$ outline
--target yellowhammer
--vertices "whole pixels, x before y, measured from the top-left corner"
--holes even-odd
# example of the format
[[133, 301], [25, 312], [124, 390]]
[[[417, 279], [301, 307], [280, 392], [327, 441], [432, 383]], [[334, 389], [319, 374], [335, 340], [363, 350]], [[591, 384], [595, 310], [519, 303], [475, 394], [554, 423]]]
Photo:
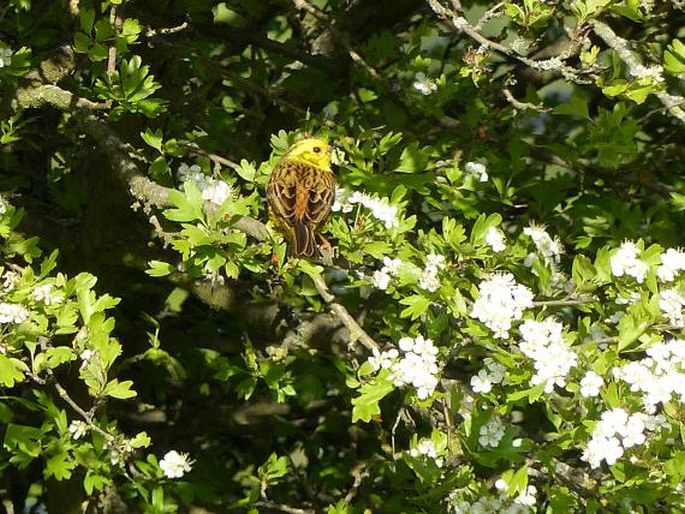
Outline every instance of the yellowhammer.
[[270, 214], [277, 226], [284, 234], [290, 246], [291, 255], [298, 257], [317, 257], [321, 255], [316, 242], [316, 234], [329, 217], [335, 194], [335, 179], [330, 167], [331, 158], [329, 145], [321, 139], [305, 139], [292, 145], [276, 166], [271, 174], [267, 187], [267, 197], [270, 208]]

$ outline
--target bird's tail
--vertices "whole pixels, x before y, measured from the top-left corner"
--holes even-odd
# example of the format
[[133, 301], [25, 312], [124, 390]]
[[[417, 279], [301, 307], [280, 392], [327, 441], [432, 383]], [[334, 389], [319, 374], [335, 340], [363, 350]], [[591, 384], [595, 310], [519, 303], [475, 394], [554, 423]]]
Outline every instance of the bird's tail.
[[304, 223], [300, 222], [296, 222], [294, 226], [294, 235], [292, 247], [292, 255], [296, 257], [317, 257], [321, 255], [316, 244], [314, 231]]

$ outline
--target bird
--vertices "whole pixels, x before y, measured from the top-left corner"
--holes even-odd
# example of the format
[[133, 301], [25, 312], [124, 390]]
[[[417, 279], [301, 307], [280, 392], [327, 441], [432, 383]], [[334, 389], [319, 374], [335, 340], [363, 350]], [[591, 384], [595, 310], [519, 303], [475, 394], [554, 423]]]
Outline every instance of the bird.
[[334, 202], [336, 182], [331, 167], [331, 152], [327, 142], [317, 138], [309, 138], [297, 142], [292, 145], [273, 169], [268, 182], [266, 192], [271, 218], [277, 227], [284, 235], [289, 245], [289, 254], [296, 257], [320, 257], [321, 253], [316, 241], [319, 231], [328, 219]]

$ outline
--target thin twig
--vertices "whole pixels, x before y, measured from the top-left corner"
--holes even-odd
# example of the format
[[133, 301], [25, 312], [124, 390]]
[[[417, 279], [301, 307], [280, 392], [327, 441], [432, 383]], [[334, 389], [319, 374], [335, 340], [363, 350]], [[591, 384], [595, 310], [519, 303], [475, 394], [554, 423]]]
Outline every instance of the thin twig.
[[586, 305], [592, 301], [592, 299], [586, 298], [581, 298], [577, 299], [552, 300], [542, 301], [537, 301], [533, 302], [534, 307], [558, 307], [571, 306]]
[[323, 299], [329, 306], [332, 311], [340, 320], [350, 332], [350, 343], [358, 341], [366, 348], [371, 351], [378, 350], [379, 346], [360, 326], [354, 318], [349, 313], [345, 307], [335, 301], [335, 297], [329, 290], [323, 278], [319, 275], [310, 275], [317, 290]]
[[527, 102], [523, 102], [515, 98], [511, 92], [508, 88], [504, 88], [503, 93], [505, 97], [510, 104], [517, 109], [522, 110], [533, 110], [539, 112], [548, 112], [551, 110], [542, 106]]
[[304, 10], [311, 15], [318, 21], [326, 25], [336, 39], [345, 49], [352, 60], [364, 69], [378, 82], [384, 84], [384, 81], [380, 73], [367, 62], [348, 42], [344, 35], [339, 32], [334, 26], [327, 15], [306, 0], [293, 0], [295, 7], [300, 10]]

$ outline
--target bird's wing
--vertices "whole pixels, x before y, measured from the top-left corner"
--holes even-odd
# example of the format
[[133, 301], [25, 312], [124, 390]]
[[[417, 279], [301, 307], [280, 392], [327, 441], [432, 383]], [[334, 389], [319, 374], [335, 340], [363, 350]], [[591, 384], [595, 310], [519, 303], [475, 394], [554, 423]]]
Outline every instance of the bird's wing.
[[299, 164], [282, 160], [273, 171], [267, 186], [267, 196], [270, 208], [281, 218], [291, 225], [295, 224], [296, 218], [296, 209], [298, 173]]
[[304, 214], [307, 223], [317, 226], [321, 226], [329, 217], [334, 200], [335, 192], [335, 180], [333, 175], [330, 171], [324, 170], [313, 170], [311, 177], [305, 184], [306, 190], [308, 191], [306, 208]]

